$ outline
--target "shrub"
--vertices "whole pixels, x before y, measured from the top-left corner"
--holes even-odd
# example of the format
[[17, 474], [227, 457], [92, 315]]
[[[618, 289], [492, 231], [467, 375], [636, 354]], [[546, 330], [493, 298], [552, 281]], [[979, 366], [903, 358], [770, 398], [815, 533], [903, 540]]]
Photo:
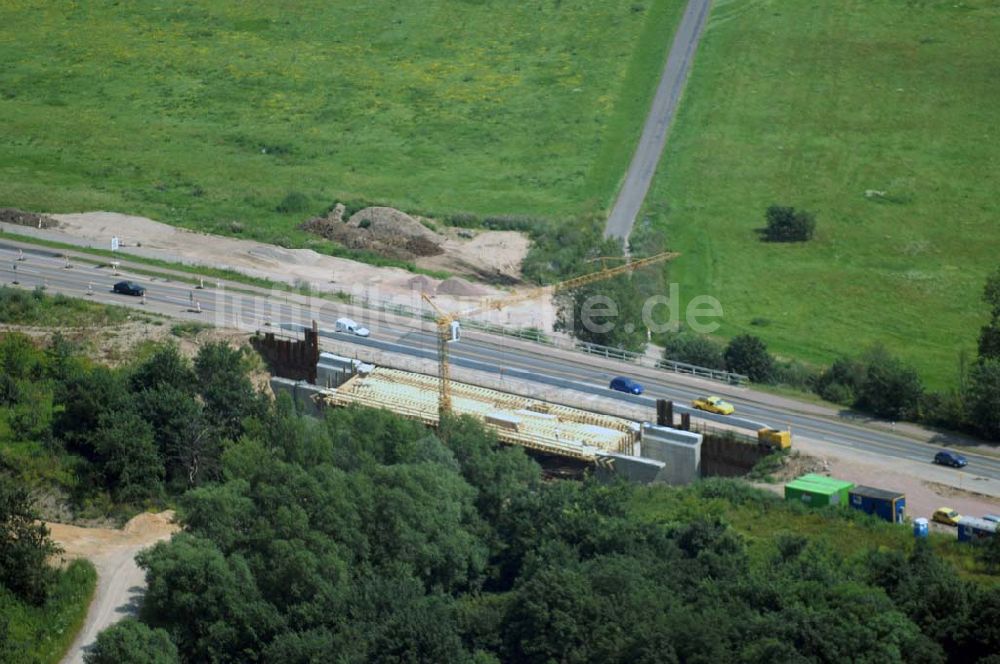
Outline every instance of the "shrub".
[[923, 386], [917, 373], [898, 359], [890, 355], [883, 347], [875, 346], [862, 358], [866, 366], [864, 380], [859, 389], [855, 406], [881, 417], [893, 419], [913, 419], [919, 414], [919, 407], [923, 392]]
[[767, 225], [763, 234], [766, 240], [773, 242], [800, 242], [812, 239], [815, 229], [815, 218], [811, 213], [804, 211], [796, 211], [795, 208], [772, 205], [767, 209], [766, 214]]
[[759, 338], [752, 335], [744, 334], [734, 338], [726, 348], [724, 355], [726, 367], [729, 371], [747, 375], [752, 382], [765, 383], [772, 382], [774, 375], [774, 359], [767, 350], [765, 343]]
[[690, 333], [674, 333], [668, 335], [664, 341], [663, 359], [691, 364], [696, 366], [719, 370], [726, 369], [726, 364], [721, 345], [707, 337]]
[[1000, 440], [1000, 359], [983, 358], [975, 365], [970, 373], [969, 382], [969, 407], [972, 423], [979, 431], [983, 435], [993, 440]]
[[817, 371], [802, 362], [795, 360], [775, 362], [773, 377], [774, 382], [806, 390], [810, 389], [815, 385], [819, 378]]
[[300, 192], [294, 191], [288, 193], [277, 206], [276, 211], [280, 213], [299, 213], [307, 211], [310, 205], [308, 197]]
[[829, 368], [821, 373], [816, 383], [815, 392], [825, 400], [846, 405], [852, 405], [855, 401], [865, 378], [866, 367], [859, 361], [843, 357], [837, 359]]

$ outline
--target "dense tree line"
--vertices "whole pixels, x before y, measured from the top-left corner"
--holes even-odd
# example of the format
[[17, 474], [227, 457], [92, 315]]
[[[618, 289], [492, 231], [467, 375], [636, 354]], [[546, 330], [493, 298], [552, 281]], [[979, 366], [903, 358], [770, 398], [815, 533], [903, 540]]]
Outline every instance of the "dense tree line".
[[53, 453], [75, 455], [86, 461], [80, 465], [79, 499], [100, 492], [108, 492], [116, 503], [138, 505], [218, 478], [224, 442], [242, 435], [244, 419], [267, 408], [264, 398], [255, 390], [248, 376], [245, 352], [221, 343], [206, 344], [193, 362], [181, 356], [175, 345], [163, 345], [133, 364], [114, 369], [87, 361], [69, 342], [58, 336], [44, 349], [21, 334], [7, 334], [0, 338], [0, 406], [5, 408], [13, 440], [40, 441]]
[[[950, 567], [921, 547], [911, 556], [875, 552], [861, 560], [846, 560], [798, 535], [782, 535], [764, 560], [751, 558], [747, 543], [719, 519], [701, 515], [669, 525], [640, 524], [630, 513], [632, 486], [541, 481], [539, 467], [519, 449], [500, 447], [490, 434], [468, 419], [453, 422], [447, 447], [421, 426], [386, 413], [360, 409], [332, 411], [323, 421], [300, 417], [284, 399], [246, 423], [244, 435], [223, 452], [221, 480], [189, 490], [180, 501], [185, 532], [145, 552], [139, 559], [150, 583], [138, 623], [125, 623], [106, 632], [90, 661], [158, 661], [151, 655], [176, 650], [178, 661], [253, 662], [378, 661], [488, 662], [851, 661], [973, 662], [1000, 649], [1000, 635], [990, 621], [1000, 607], [1000, 593], [958, 581]], [[716, 485], [708, 483], [698, 490], [709, 499]]]
[[[140, 616], [143, 625], [124, 623], [101, 636], [118, 661], [154, 661], [166, 634], [180, 661], [261, 662], [366, 661], [529, 662], [922, 661], [974, 662], [1000, 649], [1000, 630], [992, 621], [1000, 607], [1000, 593], [958, 581], [950, 567], [921, 546], [910, 556], [876, 551], [859, 560], [846, 560], [798, 535], [782, 535], [764, 559], [751, 558], [746, 542], [717, 518], [700, 517], [664, 526], [639, 523], [630, 514], [631, 486], [565, 482], [541, 483], [538, 467], [520, 449], [500, 448], [492, 437], [470, 421], [455, 422], [446, 447], [422, 427], [382, 412], [355, 409], [331, 412], [324, 422], [302, 419], [288, 402], [279, 402], [223, 454], [222, 481], [188, 491], [181, 503], [186, 532], [140, 556], [150, 584]], [[101, 644], [90, 661], [112, 661]], [[707, 482], [699, 491], [709, 499], [716, 485]]]
[[[59, 340], [43, 351], [9, 338], [0, 343], [15, 397], [34, 383], [44, 385], [53, 405], [46, 436], [90, 459], [95, 477], [123, 500], [144, 500], [162, 491], [175, 495], [185, 532], [140, 554], [149, 585], [138, 620], [127, 620], [101, 634], [88, 662], [313, 662], [317, 661], [550, 662], [891, 661], [970, 662], [1000, 650], [1000, 592], [959, 581], [950, 567], [920, 546], [911, 557], [885, 551], [847, 560], [805, 537], [786, 533], [757, 553], [706, 506], [720, 496], [732, 502], [776, 500], [728, 482], [706, 482], [689, 491], [690, 516], [667, 524], [639, 522], [632, 513], [635, 489], [631, 485], [543, 481], [538, 465], [519, 448], [503, 447], [473, 420], [453, 420], [447, 446], [423, 426], [383, 412], [355, 408], [330, 411], [323, 420], [301, 416], [289, 399], [268, 400], [254, 390], [243, 353], [223, 345], [206, 345], [192, 364], [166, 346], [119, 370], [89, 365]], [[24, 559], [9, 548], [28, 524], [17, 509], [6, 527], [1, 561]]]

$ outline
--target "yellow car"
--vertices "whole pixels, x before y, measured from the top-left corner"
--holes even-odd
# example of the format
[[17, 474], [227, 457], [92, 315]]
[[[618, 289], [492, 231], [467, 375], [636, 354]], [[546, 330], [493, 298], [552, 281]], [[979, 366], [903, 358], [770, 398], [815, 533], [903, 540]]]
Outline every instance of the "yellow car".
[[933, 521], [950, 526], [957, 526], [961, 515], [954, 509], [947, 507], [940, 507], [933, 513], [932, 518]]
[[734, 413], [735, 409], [733, 405], [716, 396], [706, 396], [693, 400], [692, 405], [694, 408], [717, 414], [726, 415], [730, 415]]

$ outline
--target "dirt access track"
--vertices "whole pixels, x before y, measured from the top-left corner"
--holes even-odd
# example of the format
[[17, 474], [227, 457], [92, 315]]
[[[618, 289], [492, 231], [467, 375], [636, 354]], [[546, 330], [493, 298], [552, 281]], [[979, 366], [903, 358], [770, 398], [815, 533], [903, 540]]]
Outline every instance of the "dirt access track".
[[[310, 249], [291, 249], [255, 241], [185, 230], [146, 218], [111, 212], [87, 212], [48, 215], [57, 225], [40, 229], [28, 226], [15, 230], [26, 235], [81, 246], [109, 249], [112, 236], [119, 238], [121, 253], [190, 265], [227, 269], [250, 276], [292, 285], [307, 284], [315, 291], [340, 292], [418, 309], [426, 308], [421, 293], [434, 296], [436, 304], [445, 311], [462, 311], [478, 304], [485, 298], [505, 297], [510, 294], [508, 290], [470, 281], [457, 276], [442, 280], [392, 267], [379, 267], [356, 261], [324, 255]], [[453, 269], [459, 264], [491, 264], [495, 270], [508, 273], [519, 265], [529, 246], [528, 240], [520, 234], [502, 231], [477, 231], [473, 238], [460, 240], [450, 232], [439, 237], [446, 253], [427, 258], [426, 268]], [[519, 327], [551, 327], [555, 314], [549, 296], [505, 308], [502, 312], [480, 317], [495, 323]], [[462, 243], [462, 249], [448, 258], [452, 245]]]
[[98, 575], [97, 586], [83, 626], [63, 660], [62, 664], [82, 664], [84, 652], [95, 640], [99, 632], [114, 623], [135, 613], [145, 587], [144, 573], [135, 562], [136, 554], [159, 541], [166, 540], [180, 528], [173, 521], [174, 512], [167, 511], [157, 514], [143, 513], [130, 520], [123, 529], [88, 528], [55, 523], [47, 523], [52, 539], [64, 549], [63, 559], [86, 558], [94, 564]]

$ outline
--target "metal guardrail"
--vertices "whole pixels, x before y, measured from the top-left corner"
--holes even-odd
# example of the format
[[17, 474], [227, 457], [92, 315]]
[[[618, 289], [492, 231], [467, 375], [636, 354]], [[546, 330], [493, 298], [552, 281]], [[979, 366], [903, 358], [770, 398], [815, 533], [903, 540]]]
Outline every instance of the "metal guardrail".
[[655, 367], [676, 373], [687, 374], [719, 381], [726, 382], [733, 385], [739, 385], [746, 384], [750, 379], [746, 376], [741, 374], [707, 368], [671, 360], [662, 360], [656, 360]]
[[[538, 330], [513, 328], [471, 319], [461, 322], [464, 326], [490, 334], [514, 338], [555, 348], [580, 351], [593, 355], [630, 362], [642, 366], [724, 382], [733, 385], [744, 385], [750, 380], [745, 375], [669, 360], [659, 359], [651, 356], [622, 349], [584, 342], [551, 337]], [[405, 305], [373, 300], [362, 296], [349, 296], [350, 303], [365, 308], [406, 317], [435, 322], [437, 316], [431, 311], [413, 308]]]

